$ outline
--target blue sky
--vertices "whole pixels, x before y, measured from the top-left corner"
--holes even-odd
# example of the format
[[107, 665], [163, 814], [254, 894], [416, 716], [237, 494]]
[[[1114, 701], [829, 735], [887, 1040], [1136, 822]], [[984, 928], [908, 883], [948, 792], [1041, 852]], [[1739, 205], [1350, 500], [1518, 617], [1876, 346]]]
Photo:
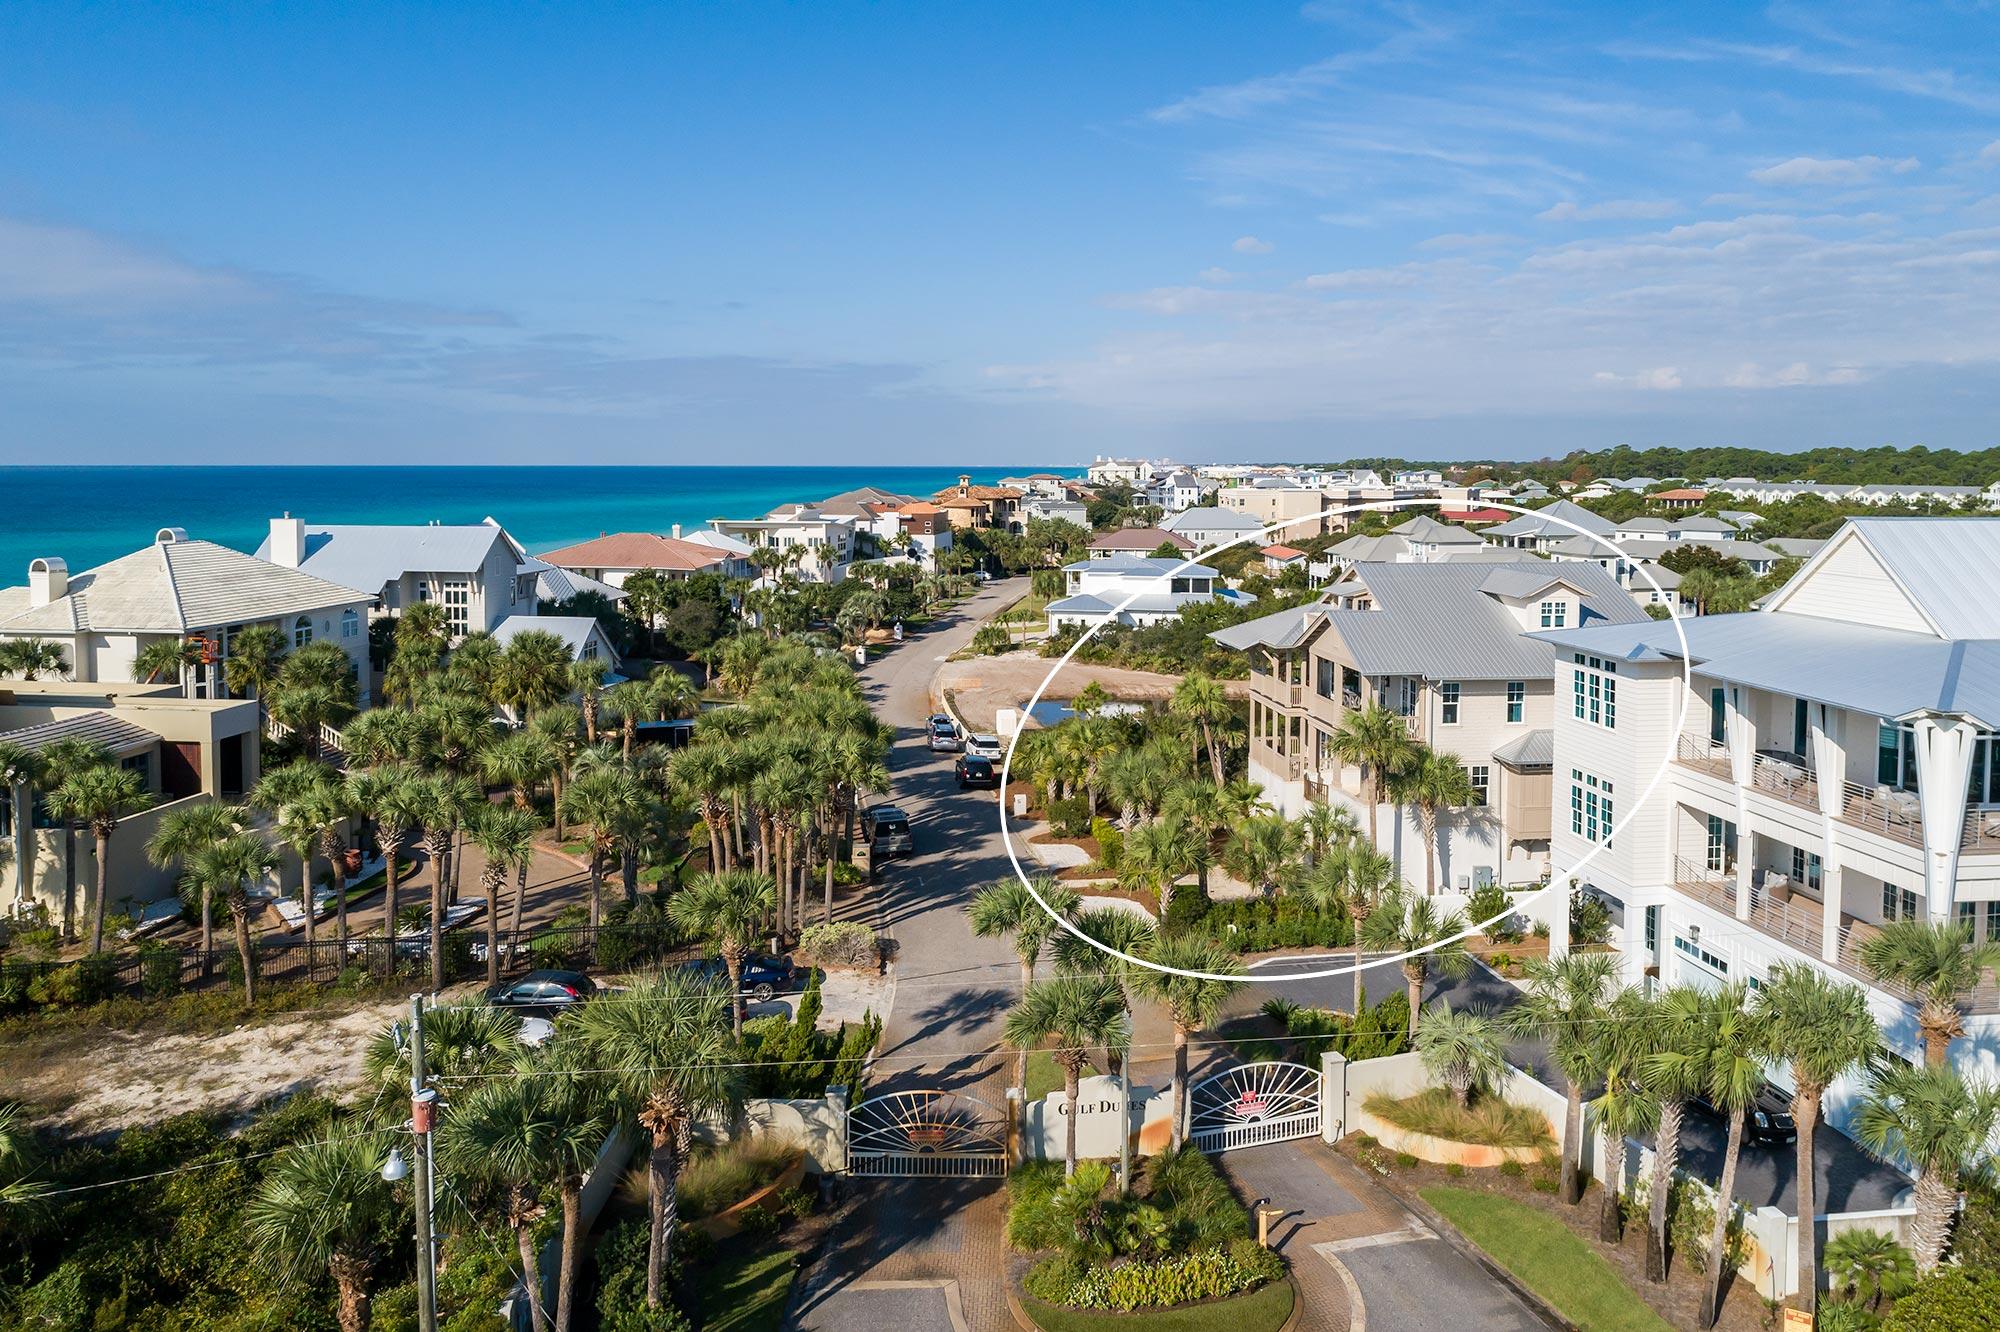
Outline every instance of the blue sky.
[[1990, 446], [2000, 394], [2000, 18], [1989, 6], [1602, 6], [875, 4], [72, 6], [0, 7], [0, 461], [1056, 462], [1134, 449], [1194, 458], [1531, 455], [1618, 443]]

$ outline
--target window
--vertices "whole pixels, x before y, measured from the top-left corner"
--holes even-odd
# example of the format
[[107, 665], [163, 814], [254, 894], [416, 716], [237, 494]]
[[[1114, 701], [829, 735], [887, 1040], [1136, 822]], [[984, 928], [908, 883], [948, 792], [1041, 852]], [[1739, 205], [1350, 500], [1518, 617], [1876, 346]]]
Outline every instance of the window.
[[1573, 698], [1575, 717], [1612, 730], [1616, 725], [1616, 663], [1579, 653], [1572, 657], [1577, 666], [1573, 673]]
[[1823, 873], [1822, 858], [1817, 854], [1809, 853], [1799, 848], [1793, 848], [1791, 855], [1791, 877], [1794, 881], [1817, 891], [1822, 887]]
[[1650, 905], [1644, 909], [1644, 946], [1648, 955], [1657, 957], [1658, 949], [1658, 933], [1660, 906]]
[[580, 652], [580, 658], [588, 660], [595, 660], [598, 656], [598, 645], [595, 637], [586, 637]]
[[[1720, 975], [1727, 975], [1729, 968], [1728, 962], [1720, 957], [1677, 935], [1675, 941], [1675, 946], [1677, 950], [1697, 960], [1710, 969]], [[1754, 978], [1751, 982], [1752, 989], [1757, 986]]]
[[1571, 795], [1572, 831], [1588, 841], [1610, 843], [1612, 825], [1615, 821], [1612, 782], [1573, 768]]
[[1336, 666], [1334, 662], [1322, 658], [1315, 663], [1316, 671], [1316, 691], [1319, 696], [1331, 699], [1334, 695], [1336, 684]]
[[1557, 628], [1566, 627], [1566, 618], [1567, 602], [1560, 600], [1541, 601], [1539, 609], [1541, 628]]
[[1711, 688], [1710, 699], [1710, 718], [1709, 737], [1712, 742], [1718, 744], [1726, 743], [1726, 697], [1724, 687]]
[[1511, 724], [1519, 724], [1524, 720], [1525, 698], [1525, 682], [1509, 682], [1506, 688], [1506, 721]]
[[466, 580], [447, 580], [443, 585], [443, 603], [446, 608], [448, 622], [454, 636], [462, 636], [470, 631], [469, 615], [470, 585]]
[[293, 629], [293, 648], [301, 648], [309, 644], [313, 639], [312, 623], [309, 617], [300, 615], [295, 622]]
[[1878, 762], [1877, 781], [1883, 785], [1913, 791], [1917, 788], [1914, 736], [1913, 728], [1909, 725], [1884, 722], [1878, 727]]
[[342, 615], [342, 639], [350, 639], [357, 637], [360, 632], [360, 617], [357, 611], [351, 608], [344, 611]]
[[1474, 794], [1473, 805], [1484, 806], [1489, 804], [1490, 786], [1490, 767], [1486, 765], [1469, 765], [1466, 770]]
[[1883, 920], [1887, 921], [1915, 919], [1919, 915], [1920, 898], [1916, 893], [1885, 882], [1883, 886], [1882, 905]]
[[1398, 712], [1405, 717], [1416, 715], [1418, 684], [1417, 679], [1410, 677], [1403, 677], [1398, 680], [1399, 688]]
[[1808, 754], [1810, 732], [1807, 700], [1799, 699], [1795, 701], [1793, 724], [1793, 752], [1802, 756]]
[[1737, 849], [1737, 831], [1734, 823], [1710, 814], [1707, 819], [1706, 868], [1718, 872], [1727, 872], [1734, 869]]
[[1441, 682], [1439, 686], [1441, 709], [1440, 724], [1453, 725], [1459, 722], [1460, 685], [1456, 682]]

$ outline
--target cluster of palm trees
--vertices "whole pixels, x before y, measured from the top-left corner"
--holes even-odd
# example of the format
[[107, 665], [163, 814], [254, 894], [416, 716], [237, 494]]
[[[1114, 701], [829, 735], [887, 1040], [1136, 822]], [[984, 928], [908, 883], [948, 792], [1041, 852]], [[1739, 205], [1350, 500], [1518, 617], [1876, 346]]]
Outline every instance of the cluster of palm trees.
[[[1131, 1009], [1135, 997], [1157, 1002], [1166, 1008], [1173, 1030], [1174, 1066], [1170, 1091], [1173, 1147], [1179, 1149], [1187, 1135], [1188, 1037], [1216, 1021], [1225, 1002], [1243, 987], [1241, 962], [1217, 942], [1193, 936], [1163, 937], [1148, 920], [1114, 907], [1082, 909], [1078, 895], [1050, 876], [1036, 878], [1033, 892], [1018, 879], [1004, 879], [980, 891], [971, 903], [969, 919], [977, 935], [1010, 937], [1021, 966], [1021, 995], [1004, 1022], [1003, 1041], [1016, 1051], [1016, 1100], [1025, 1108], [1028, 1057], [1033, 1050], [1046, 1050], [1064, 1072], [1066, 1105], [1065, 1174], [1074, 1174], [1077, 1162], [1077, 1104], [1083, 1070], [1094, 1051], [1101, 1051], [1108, 1069], [1116, 1069], [1129, 1054]], [[1053, 976], [1037, 980], [1038, 966], [1046, 955], [1054, 964]], [[1172, 971], [1136, 965], [1119, 954], [1146, 959]], [[1094, 944], [1062, 927], [1058, 915]]]
[[63, 676], [69, 669], [67, 654], [59, 643], [34, 637], [0, 639], [0, 677], [16, 677], [31, 681], [46, 676]]
[[[481, 1004], [446, 1005], [424, 1015], [424, 1063], [441, 1100], [434, 1140], [440, 1174], [451, 1185], [439, 1194], [440, 1216], [476, 1229], [496, 1219], [513, 1233], [535, 1332], [569, 1332], [585, 1247], [580, 1194], [612, 1131], [629, 1127], [646, 1143], [650, 1229], [645, 1303], [656, 1310], [668, 1299], [666, 1277], [675, 1239], [676, 1183], [698, 1120], [740, 1106], [744, 1087], [726, 989], [676, 969], [638, 978], [630, 990], [602, 997], [557, 1025], [554, 1036], [535, 1049], [519, 1043], [519, 1018]], [[275, 1271], [307, 1279], [331, 1277], [342, 1332], [360, 1332], [368, 1326], [370, 1296], [388, 1261], [377, 1245], [399, 1203], [381, 1171], [407, 1107], [411, 1052], [401, 1029], [379, 1035], [366, 1051], [365, 1070], [377, 1090], [364, 1127], [288, 1149], [273, 1161], [244, 1220], [255, 1253]], [[553, 1310], [544, 1303], [539, 1245], [549, 1216], [556, 1217], [561, 1239]]]
[[[2000, 1127], [2000, 1089], [1968, 1082], [1948, 1063], [1948, 1043], [1963, 1032], [1962, 1006], [1984, 972], [2000, 964], [2000, 946], [1974, 942], [1971, 925], [1914, 920], [1888, 923], [1867, 947], [1863, 963], [1881, 980], [1916, 994], [1925, 1059], [1918, 1067], [1887, 1054], [1863, 990], [1808, 964], [1780, 964], [1754, 989], [1743, 981], [1709, 990], [1678, 984], [1650, 994], [1618, 985], [1618, 960], [1607, 954], [1577, 954], [1527, 963], [1521, 1000], [1499, 1018], [1432, 1012], [1430, 1023], [1450, 1022], [1454, 1042], [1483, 1043], [1496, 1053], [1505, 1035], [1540, 1041], [1565, 1084], [1567, 1108], [1559, 1190], [1566, 1202], [1579, 1203], [1583, 1189], [1582, 1128], [1588, 1110], [1604, 1144], [1607, 1181], [1600, 1198], [1599, 1236], [1615, 1243], [1622, 1227], [1619, 1191], [1627, 1140], [1651, 1132], [1655, 1149], [1647, 1187], [1648, 1277], [1666, 1280], [1669, 1202], [1687, 1109], [1698, 1098], [1722, 1112], [1728, 1131], [1716, 1196], [1731, 1199], [1748, 1117], [1774, 1069], [1783, 1076], [1796, 1129], [1796, 1215], [1816, 1216], [1815, 1141], [1827, 1091], [1843, 1078], [1860, 1077], [1865, 1088], [1852, 1124], [1864, 1149], [1912, 1170], [1915, 1178], [1914, 1258], [1919, 1273], [1936, 1268], [1947, 1251], [1962, 1179], [1991, 1168], [1990, 1139]], [[1733, 1206], [1718, 1206], [1709, 1243], [1703, 1325], [1712, 1326], [1718, 1314]], [[1795, 1285], [1809, 1310], [1817, 1296], [1819, 1248], [1811, 1227], [1801, 1226]]]
[[[103, 952], [112, 841], [121, 821], [154, 803], [141, 773], [121, 765], [107, 749], [88, 740], [66, 736], [38, 749], [0, 740], [0, 791], [7, 799], [18, 785], [39, 793], [42, 806], [64, 826], [66, 868], [76, 865], [75, 840], [80, 831], [92, 835], [95, 845], [95, 873], [89, 903], [89, 948], [92, 955]], [[36, 876], [37, 840], [28, 826], [21, 827], [22, 881], [31, 883]], [[62, 930], [67, 939], [76, 935], [74, 885], [65, 885]]]

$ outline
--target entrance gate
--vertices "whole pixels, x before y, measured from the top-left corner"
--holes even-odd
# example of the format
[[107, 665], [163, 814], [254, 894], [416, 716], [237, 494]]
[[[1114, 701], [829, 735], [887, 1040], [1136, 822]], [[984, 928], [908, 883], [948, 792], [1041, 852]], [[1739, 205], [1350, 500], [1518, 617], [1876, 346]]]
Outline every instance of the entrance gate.
[[1189, 1140], [1202, 1151], [1223, 1151], [1321, 1134], [1323, 1111], [1320, 1072], [1294, 1063], [1267, 1062], [1236, 1066], [1194, 1084], [1189, 1091]]
[[848, 1118], [847, 1151], [849, 1174], [862, 1177], [1003, 1177], [1008, 1167], [1006, 1120], [998, 1111], [974, 1098], [946, 1091], [882, 1092], [850, 1110]]

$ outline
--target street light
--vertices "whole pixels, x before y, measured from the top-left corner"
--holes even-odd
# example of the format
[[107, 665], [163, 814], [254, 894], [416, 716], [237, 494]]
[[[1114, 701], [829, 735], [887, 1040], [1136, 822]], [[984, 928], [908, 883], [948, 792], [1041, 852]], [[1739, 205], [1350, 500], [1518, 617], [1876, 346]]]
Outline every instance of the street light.
[[409, 1168], [399, 1149], [393, 1146], [381, 1169], [381, 1176], [384, 1181], [392, 1185], [400, 1182], [408, 1176]]

